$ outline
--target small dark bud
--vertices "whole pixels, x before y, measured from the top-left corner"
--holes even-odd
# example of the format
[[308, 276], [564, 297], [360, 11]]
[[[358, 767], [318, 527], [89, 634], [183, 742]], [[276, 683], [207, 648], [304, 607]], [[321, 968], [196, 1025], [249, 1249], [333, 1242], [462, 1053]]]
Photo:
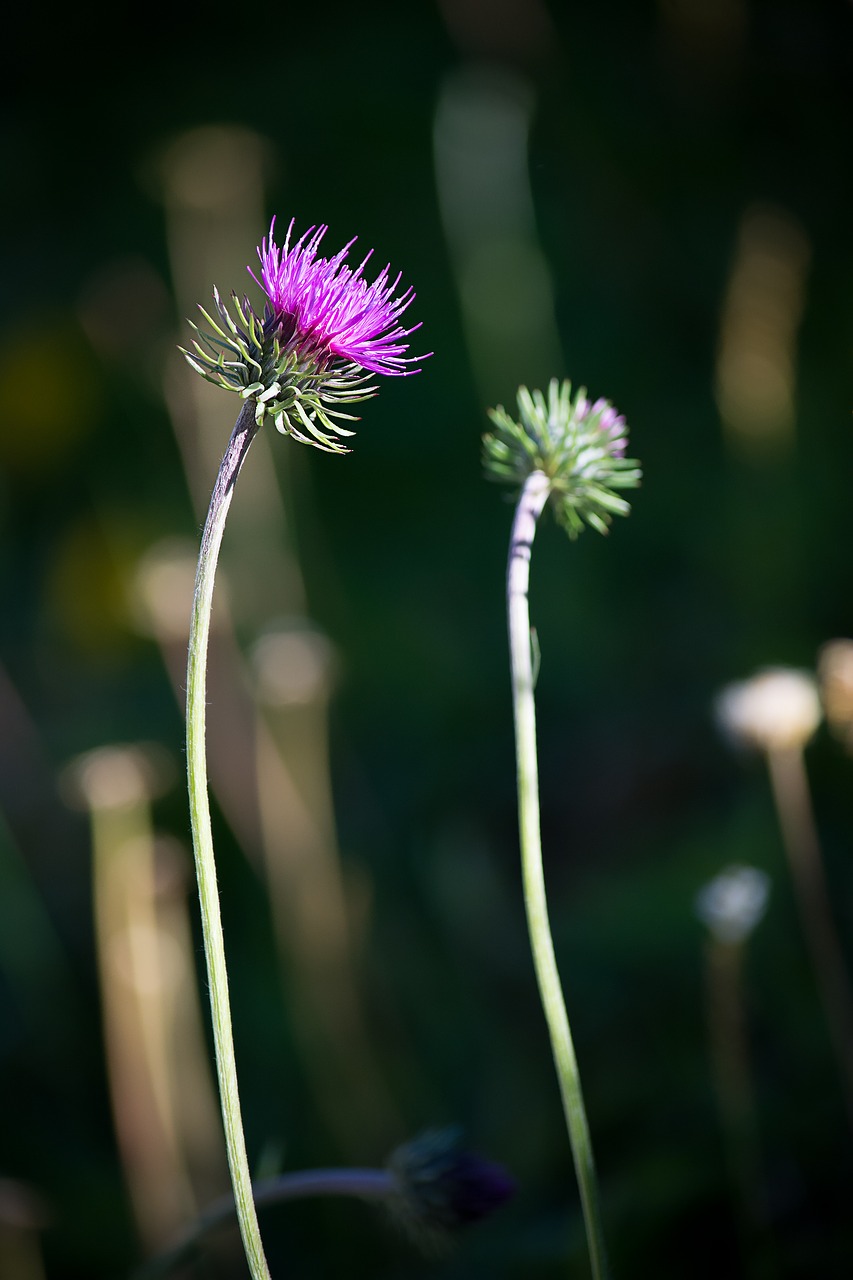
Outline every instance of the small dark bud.
[[389, 1161], [389, 1168], [400, 1184], [399, 1210], [409, 1226], [418, 1234], [428, 1233], [446, 1234], [479, 1220], [495, 1211], [515, 1193], [516, 1183], [504, 1168], [466, 1150], [462, 1145], [460, 1130], [453, 1128], [428, 1132], [396, 1150]]

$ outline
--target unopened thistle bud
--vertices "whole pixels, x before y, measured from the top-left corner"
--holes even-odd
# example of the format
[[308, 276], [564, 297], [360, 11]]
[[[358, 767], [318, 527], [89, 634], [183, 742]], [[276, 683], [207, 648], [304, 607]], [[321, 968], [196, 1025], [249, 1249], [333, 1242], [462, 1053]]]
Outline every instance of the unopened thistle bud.
[[451, 1128], [425, 1133], [395, 1151], [387, 1163], [399, 1189], [390, 1205], [401, 1224], [423, 1243], [439, 1244], [452, 1232], [491, 1214], [515, 1193], [516, 1183], [503, 1167], [490, 1162], [464, 1149], [459, 1129]]
[[541, 471], [549, 479], [550, 499], [558, 521], [573, 539], [587, 524], [605, 534], [614, 515], [628, 515], [631, 506], [615, 491], [638, 487], [642, 475], [639, 462], [625, 457], [628, 431], [625, 420], [607, 400], [588, 401], [585, 387], [573, 393], [570, 381], [550, 382], [547, 399], [541, 391], [520, 387], [517, 398], [520, 421], [513, 419], [501, 405], [488, 413], [495, 429], [484, 437], [484, 463], [488, 474], [495, 480], [521, 485], [534, 471]]
[[426, 357], [409, 357], [407, 339], [420, 325], [405, 329], [398, 321], [416, 296], [411, 288], [397, 293], [401, 275], [392, 278], [387, 264], [371, 285], [363, 278], [372, 250], [355, 270], [344, 263], [354, 239], [329, 260], [316, 256], [327, 227], [311, 228], [292, 244], [292, 220], [281, 248], [274, 241], [275, 218], [259, 250], [260, 281], [249, 271], [268, 297], [260, 316], [247, 298], [232, 294], [234, 318], [214, 289], [215, 318], [200, 307], [210, 333], [192, 325], [199, 337], [184, 354], [192, 367], [210, 382], [254, 402], [258, 425], [269, 415], [279, 431], [301, 442], [333, 453], [347, 452], [340, 438], [355, 434], [340, 423], [357, 420], [344, 409], [377, 393], [370, 381], [372, 374], [402, 376], [420, 371], [406, 367]]

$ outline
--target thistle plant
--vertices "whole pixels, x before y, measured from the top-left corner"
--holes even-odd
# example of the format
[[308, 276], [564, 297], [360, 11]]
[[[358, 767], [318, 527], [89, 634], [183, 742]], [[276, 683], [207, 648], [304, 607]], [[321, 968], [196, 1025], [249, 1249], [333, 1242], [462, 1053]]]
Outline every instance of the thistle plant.
[[327, 452], [347, 453], [344, 439], [355, 433], [343, 423], [357, 420], [346, 410], [376, 394], [371, 375], [401, 376], [420, 371], [407, 367], [423, 357], [408, 357], [408, 338], [419, 326], [406, 329], [399, 320], [416, 296], [411, 288], [398, 292], [400, 280], [387, 265], [370, 285], [364, 275], [371, 253], [354, 270], [346, 261], [354, 239], [330, 259], [317, 256], [327, 227], [310, 228], [294, 243], [292, 220], [281, 247], [274, 241], [275, 218], [259, 249], [260, 280], [250, 272], [267, 297], [262, 313], [246, 298], [233, 294], [230, 310], [214, 289], [214, 316], [202, 309], [207, 328], [192, 326], [198, 335], [184, 355], [195, 370], [212, 383], [237, 394], [243, 402], [216, 479], [201, 540], [190, 629], [187, 678], [187, 752], [190, 813], [210, 997], [220, 1099], [235, 1206], [252, 1280], [269, 1277], [255, 1210], [238, 1091], [226, 965], [209, 810], [205, 738], [206, 662], [216, 568], [225, 523], [239, 473], [253, 438], [268, 417], [282, 434]]
[[627, 441], [626, 420], [603, 398], [591, 404], [583, 387], [573, 393], [570, 382], [551, 381], [547, 395], [521, 387], [518, 393], [518, 421], [500, 407], [489, 413], [495, 430], [484, 437], [484, 463], [490, 478], [520, 486], [511, 533], [507, 574], [507, 607], [516, 752], [520, 840], [524, 897], [535, 970], [550, 1037], [579, 1187], [593, 1276], [598, 1280], [608, 1275], [592, 1149], [575, 1052], [551, 936], [541, 848], [534, 690], [535, 683], [528, 601], [530, 560], [538, 519], [549, 502], [559, 523], [573, 540], [587, 524], [605, 534], [614, 515], [627, 515], [630, 504], [615, 491], [637, 487], [642, 473], [638, 463], [624, 457]]

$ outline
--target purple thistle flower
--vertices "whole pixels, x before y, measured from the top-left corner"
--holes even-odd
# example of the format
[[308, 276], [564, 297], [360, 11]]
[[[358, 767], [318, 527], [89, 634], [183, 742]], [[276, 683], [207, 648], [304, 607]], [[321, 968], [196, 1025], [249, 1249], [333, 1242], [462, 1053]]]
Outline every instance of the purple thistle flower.
[[293, 220], [281, 248], [274, 241], [275, 218], [258, 252], [261, 264], [260, 279], [251, 274], [270, 300], [259, 314], [247, 298], [233, 294], [230, 311], [214, 288], [214, 314], [200, 308], [208, 330], [191, 325], [197, 335], [190, 349], [181, 348], [192, 368], [210, 382], [253, 402], [258, 426], [269, 416], [278, 431], [298, 441], [336, 454], [348, 451], [340, 440], [355, 433], [342, 423], [358, 421], [347, 409], [377, 394], [371, 375], [405, 376], [420, 370], [405, 367], [427, 357], [408, 357], [408, 338], [420, 325], [406, 328], [398, 321], [416, 296], [411, 287], [397, 294], [401, 276], [391, 279], [388, 265], [371, 284], [363, 277], [371, 253], [354, 269], [344, 263], [354, 240], [329, 259], [317, 257], [326, 226], [312, 227], [292, 244]]
[[604, 434], [610, 437], [609, 449], [612, 456], [623, 457], [627, 446], [626, 420], [603, 396], [591, 405], [586, 399], [578, 408], [578, 421], [598, 418], [598, 428]]
[[293, 219], [281, 247], [274, 240], [275, 217], [258, 252], [261, 264], [260, 281], [250, 269], [250, 273], [269, 298], [275, 318], [282, 324], [282, 340], [312, 358], [336, 357], [371, 372], [400, 377], [420, 371], [403, 367], [425, 357], [406, 357], [410, 345], [403, 340], [420, 328], [420, 323], [408, 329], [397, 322], [416, 296], [411, 286], [395, 297], [401, 274], [392, 281], [388, 264], [372, 284], [368, 284], [363, 273], [373, 251], [369, 252], [355, 270], [344, 263], [355, 237], [332, 258], [318, 258], [319, 245], [328, 228], [324, 225], [310, 228], [292, 245]]

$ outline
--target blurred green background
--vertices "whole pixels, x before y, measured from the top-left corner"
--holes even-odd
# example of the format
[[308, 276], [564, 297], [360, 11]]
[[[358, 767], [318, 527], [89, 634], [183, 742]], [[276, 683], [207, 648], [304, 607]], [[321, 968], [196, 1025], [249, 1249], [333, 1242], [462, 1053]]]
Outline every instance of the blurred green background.
[[[215, 1125], [199, 1101], [208, 1097], [198, 1018], [200, 938], [188, 860], [180, 701], [186, 570], [238, 401], [204, 387], [175, 352], [214, 286], [258, 294], [244, 273], [271, 218], [328, 224], [327, 253], [354, 236], [416, 288], [414, 352], [433, 351], [417, 378], [385, 380], [346, 459], [323, 456], [270, 434], [254, 446], [236, 495], [224, 553], [229, 609], [218, 633], [209, 693], [215, 825], [249, 1155], [258, 1170], [381, 1162], [395, 1144], [439, 1123], [462, 1123], [472, 1146], [509, 1167], [520, 1184], [515, 1201], [442, 1256], [424, 1256], [363, 1206], [339, 1201], [267, 1210], [262, 1224], [275, 1276], [580, 1278], [588, 1274], [574, 1175], [526, 940], [519, 874], [502, 581], [512, 506], [480, 473], [486, 407], [566, 375], [624, 411], [646, 476], [629, 520], [573, 544], [545, 521], [533, 558], [531, 606], [543, 657], [538, 692], [545, 856], [557, 946], [583, 1076], [615, 1275], [832, 1277], [850, 1274], [851, 1133], [761, 761], [734, 759], [715, 730], [711, 702], [723, 685], [771, 662], [813, 668], [822, 643], [852, 631], [849, 563], [853, 245], [843, 182], [849, 159], [853, 10], [840, 0], [442, 1], [330, 3], [259, 11], [173, 9], [167, 23], [135, 11], [130, 37], [96, 14], [50, 25], [37, 9], [16, 16], [1, 116], [7, 181], [0, 248], [0, 1082], [0, 1271], [11, 1280], [126, 1276], [224, 1185]], [[756, 1103], [763, 1224], [755, 1241], [741, 1227], [709, 1052], [704, 932], [692, 905], [700, 886], [732, 861], [753, 862], [773, 878], [769, 910], [750, 944], [742, 981]], [[853, 761], [824, 729], [808, 759], [837, 925], [846, 944], [852, 916]], [[191, 1274], [239, 1277], [243, 1263], [224, 1237]], [[145, 757], [78, 757], [109, 744], [143, 742]], [[154, 1125], [168, 1076], [171, 1122]]]

